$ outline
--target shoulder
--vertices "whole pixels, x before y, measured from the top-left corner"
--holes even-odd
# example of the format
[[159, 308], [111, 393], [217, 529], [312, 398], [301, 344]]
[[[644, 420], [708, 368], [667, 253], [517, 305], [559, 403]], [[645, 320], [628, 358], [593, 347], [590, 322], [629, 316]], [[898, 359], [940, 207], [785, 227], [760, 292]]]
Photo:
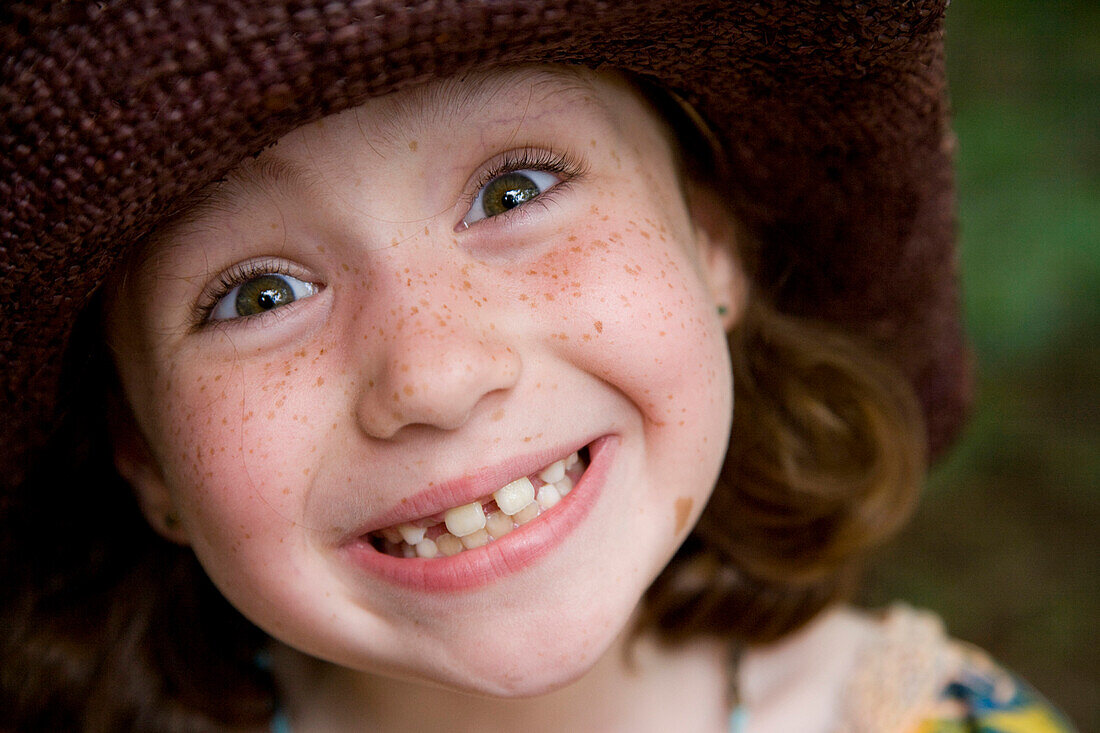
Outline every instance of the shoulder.
[[895, 605], [878, 618], [848, 682], [838, 733], [859, 733], [877, 731], [910, 731], [914, 733], [1073, 733], [1073, 726], [1028, 685], [993, 662], [982, 650], [948, 637], [938, 616], [902, 605]]

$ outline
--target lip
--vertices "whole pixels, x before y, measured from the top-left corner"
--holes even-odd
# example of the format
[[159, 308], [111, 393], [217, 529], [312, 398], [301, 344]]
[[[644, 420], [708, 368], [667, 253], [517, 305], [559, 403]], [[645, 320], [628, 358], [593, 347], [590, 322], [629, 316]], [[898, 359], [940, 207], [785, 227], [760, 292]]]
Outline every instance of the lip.
[[463, 476], [432, 486], [412, 496], [402, 499], [398, 505], [373, 517], [368, 523], [353, 531], [346, 541], [352, 541], [368, 533], [406, 522], [439, 514], [453, 507], [464, 505], [491, 494], [506, 484], [521, 477], [533, 475], [553, 462], [596, 442], [589, 442], [547, 449], [516, 457], [496, 465], [479, 470], [476, 474]]
[[476, 478], [466, 477], [435, 487], [410, 498], [399, 507], [372, 521], [370, 527], [343, 544], [342, 549], [346, 559], [352, 566], [393, 584], [416, 590], [441, 592], [471, 590], [523, 570], [558, 545], [587, 517], [602, 489], [619, 444], [618, 436], [603, 436], [589, 443], [589, 466], [572, 491], [551, 512], [480, 548], [441, 558], [396, 558], [376, 550], [364, 536], [373, 530], [436, 513], [450, 507], [470, 502], [500, 487], [499, 476], [508, 476], [504, 483], [519, 476], [528, 475], [572, 451], [544, 451], [494, 468]]

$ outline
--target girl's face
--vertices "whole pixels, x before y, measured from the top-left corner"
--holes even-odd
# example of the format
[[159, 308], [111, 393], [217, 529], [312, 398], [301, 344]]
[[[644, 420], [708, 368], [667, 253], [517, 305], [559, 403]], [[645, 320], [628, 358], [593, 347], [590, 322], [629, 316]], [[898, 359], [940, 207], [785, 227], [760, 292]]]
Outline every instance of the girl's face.
[[[498, 695], [532, 695], [560, 686], [588, 670], [624, 628], [641, 596], [680, 544], [708, 499], [727, 445], [733, 395], [724, 331], [739, 314], [745, 291], [723, 225], [703, 196], [685, 195], [666, 133], [653, 112], [619, 79], [577, 72], [524, 69], [424, 85], [302, 127], [237, 168], [186, 220], [166, 229], [113, 295], [107, 327], [137, 429], [117, 441], [116, 460], [159, 532], [190, 545], [220, 591], [249, 619], [293, 648], [347, 667]], [[558, 461], [580, 454], [563, 479]]]

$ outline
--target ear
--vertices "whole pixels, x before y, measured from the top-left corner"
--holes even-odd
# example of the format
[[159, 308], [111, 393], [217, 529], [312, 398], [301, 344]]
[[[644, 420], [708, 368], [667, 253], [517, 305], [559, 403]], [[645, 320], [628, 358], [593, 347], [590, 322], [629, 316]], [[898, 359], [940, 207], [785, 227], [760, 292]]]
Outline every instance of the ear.
[[739, 255], [737, 228], [731, 213], [718, 194], [710, 186], [688, 181], [687, 186], [687, 204], [694, 224], [698, 262], [716, 310], [722, 321], [724, 329], [728, 334], [739, 323], [748, 301], [749, 281]]
[[112, 395], [109, 400], [108, 423], [112, 446], [114, 463], [117, 471], [131, 486], [146, 520], [155, 531], [169, 541], [188, 546], [189, 540], [180, 520], [180, 516], [162, 474], [160, 467], [145, 438], [138, 427], [130, 409], [118, 395]]

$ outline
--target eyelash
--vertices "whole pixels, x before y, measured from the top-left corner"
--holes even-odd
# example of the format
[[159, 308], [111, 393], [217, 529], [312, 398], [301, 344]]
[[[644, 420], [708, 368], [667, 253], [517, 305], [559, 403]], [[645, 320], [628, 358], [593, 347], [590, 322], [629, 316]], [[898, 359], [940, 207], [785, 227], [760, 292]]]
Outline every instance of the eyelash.
[[[548, 148], [537, 149], [529, 147], [505, 153], [480, 174], [471, 190], [466, 197], [466, 207], [472, 206], [481, 190], [496, 178], [519, 170], [537, 170], [556, 174], [562, 177], [560, 182], [525, 205], [541, 201], [545, 203], [549, 196], [584, 175], [585, 169], [577, 160], [575, 156]], [[517, 210], [525, 207], [518, 207], [489, 218], [500, 219], [509, 217]], [[471, 224], [472, 227], [489, 219]]]
[[[525, 148], [507, 152], [482, 172], [471, 192], [467, 194], [467, 205], [472, 206], [479, 192], [495, 178], [520, 170], [537, 170], [551, 173], [561, 176], [561, 181], [529, 203], [545, 202], [549, 196], [584, 174], [584, 168], [573, 156], [550, 149]], [[285, 263], [255, 260], [236, 264], [219, 276], [217, 284], [207, 287], [195, 309], [194, 320], [197, 330], [239, 320], [221, 321], [211, 321], [211, 315], [220, 301], [236, 287], [260, 276], [272, 274], [296, 277], [296, 273]], [[504, 218], [513, 214], [514, 209], [489, 218], [494, 219]]]
[[[204, 290], [195, 309], [194, 319], [197, 330], [208, 327], [229, 324], [237, 321], [255, 318], [257, 316], [244, 316], [236, 319], [212, 321], [211, 316], [218, 303], [236, 287], [263, 275], [279, 275], [293, 277], [298, 277], [302, 274], [296, 271], [285, 263], [260, 260], [253, 260], [236, 264], [218, 276], [218, 281]], [[269, 312], [255, 315], [264, 316], [276, 313], [283, 308], [276, 308]]]

